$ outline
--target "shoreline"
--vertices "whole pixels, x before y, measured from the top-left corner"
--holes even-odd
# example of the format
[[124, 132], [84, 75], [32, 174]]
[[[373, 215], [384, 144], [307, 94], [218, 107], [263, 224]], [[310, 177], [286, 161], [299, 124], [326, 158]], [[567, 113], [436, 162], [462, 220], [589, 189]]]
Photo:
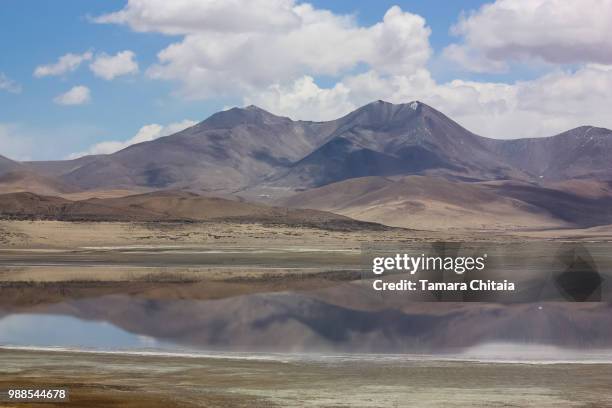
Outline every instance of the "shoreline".
[[[405, 406], [409, 402], [426, 401], [428, 407], [439, 408], [474, 406], [536, 406], [543, 408], [586, 406], [599, 407], [610, 406], [612, 395], [609, 385], [612, 378], [612, 364], [509, 364], [451, 361], [418, 360], [407, 362], [388, 360], [386, 364], [376, 364], [363, 360], [348, 360], [335, 365], [321, 360], [312, 362], [205, 358], [186, 358], [64, 352], [11, 350], [0, 349], [0, 389], [62, 388], [69, 390], [70, 402], [49, 403], [44, 405], [61, 408], [67, 406], [148, 408], [165, 407], [278, 407], [297, 406], [307, 408], [391, 406]], [[14, 406], [34, 408], [40, 404], [19, 403]]]
[[[57, 346], [32, 346], [0, 345], [0, 351], [30, 352], [99, 355], [160, 358], [209, 359], [222, 360], [275, 362], [280, 363], [341, 363], [363, 362], [384, 364], [417, 362], [472, 363], [494, 364], [551, 365], [612, 365], [612, 349], [608, 351], [609, 360], [597, 359], [515, 359], [491, 358], [472, 356], [465, 356], [449, 353], [428, 354], [358, 353], [319, 353], [313, 352], [279, 353], [250, 351], [232, 351], [143, 349], [94, 349]], [[580, 349], [559, 349], [570, 352], [581, 353]], [[525, 347], [539, 347], [536, 345], [528, 345]], [[584, 355], [592, 355], [592, 353], [582, 353]]]

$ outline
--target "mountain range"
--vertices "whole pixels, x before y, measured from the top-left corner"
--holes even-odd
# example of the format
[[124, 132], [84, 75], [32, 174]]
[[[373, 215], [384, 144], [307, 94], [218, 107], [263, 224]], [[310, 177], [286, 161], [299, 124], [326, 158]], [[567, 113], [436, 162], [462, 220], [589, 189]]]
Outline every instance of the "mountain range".
[[143, 193], [159, 190], [186, 191], [199, 195], [221, 197], [232, 200], [254, 201], [260, 204], [323, 210], [363, 220], [404, 227], [433, 228], [521, 228], [587, 227], [612, 223], [612, 130], [588, 126], [578, 127], [555, 136], [506, 140], [484, 137], [474, 134], [432, 107], [417, 101], [399, 105], [377, 100], [335, 120], [324, 122], [298, 121], [275, 115], [257, 107], [235, 108], [216, 113], [194, 126], [172, 135], [133, 145], [110, 155], [85, 156], [74, 160], [19, 163], [0, 156], [0, 193], [25, 192], [72, 199], [75, 194], [82, 198]]

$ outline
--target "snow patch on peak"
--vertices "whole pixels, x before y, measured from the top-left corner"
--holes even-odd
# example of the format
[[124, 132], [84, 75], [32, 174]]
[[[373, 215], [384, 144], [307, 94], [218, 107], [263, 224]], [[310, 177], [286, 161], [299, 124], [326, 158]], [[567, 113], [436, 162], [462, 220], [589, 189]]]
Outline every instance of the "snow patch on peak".
[[409, 106], [410, 108], [416, 111], [419, 105], [420, 104], [416, 101], [414, 101], [409, 104]]

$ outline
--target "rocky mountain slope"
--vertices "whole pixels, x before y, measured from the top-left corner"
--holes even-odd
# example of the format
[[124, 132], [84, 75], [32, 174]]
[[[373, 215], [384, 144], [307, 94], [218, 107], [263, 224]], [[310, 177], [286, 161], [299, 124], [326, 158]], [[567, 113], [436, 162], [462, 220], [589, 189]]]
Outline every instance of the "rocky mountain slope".
[[271, 114], [256, 107], [248, 107], [243, 109], [235, 108], [215, 114], [203, 122], [176, 134], [149, 142], [133, 145], [114, 154], [100, 157], [62, 176], [63, 180], [86, 189], [95, 188], [142, 186], [156, 188], [188, 188], [212, 192], [230, 192], [253, 184], [276, 171], [287, 167], [307, 154], [325, 139], [330, 130], [328, 125], [323, 123], [297, 122]]
[[291, 191], [319, 186], [356, 177], [432, 174], [465, 181], [507, 180], [560, 180], [578, 178], [612, 179], [612, 161], [606, 159], [612, 154], [612, 132], [602, 128], [582, 127], [550, 137], [510, 140], [490, 139], [473, 134], [443, 114], [420, 102], [395, 105], [378, 100], [336, 120], [324, 122], [293, 121], [289, 118], [277, 116], [256, 107], [236, 108], [217, 113], [199, 124], [173, 135], [132, 146], [111, 155], [92, 156], [67, 162], [30, 164], [49, 175], [58, 175], [66, 182], [84, 189], [144, 187], [160, 189], [177, 188], [232, 194], [241, 191], [261, 192], [267, 188]]
[[22, 166], [21, 164], [5, 157], [0, 155], [0, 175], [8, 172], [15, 171], [19, 170]]
[[183, 190], [211, 196], [331, 211], [365, 220], [411, 227], [485, 225], [532, 227], [594, 226], [612, 222], [610, 215], [612, 167], [612, 130], [584, 126], [550, 137], [509, 140], [500, 140], [476, 135], [435, 109], [417, 101], [399, 105], [377, 100], [335, 120], [324, 122], [295, 121], [272, 114], [254, 106], [231, 109], [217, 113], [196, 125], [173, 135], [134, 145], [110, 155], [89, 156], [69, 161], [18, 163], [0, 156], [0, 192], [27, 191], [50, 195], [65, 195], [75, 191], [100, 193], [101, 197], [110, 197], [109, 191]]

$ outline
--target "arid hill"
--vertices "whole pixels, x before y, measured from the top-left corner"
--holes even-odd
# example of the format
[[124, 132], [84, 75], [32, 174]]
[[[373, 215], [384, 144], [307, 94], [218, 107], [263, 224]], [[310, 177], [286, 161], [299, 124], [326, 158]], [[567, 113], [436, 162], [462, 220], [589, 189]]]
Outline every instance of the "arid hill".
[[[600, 183], [582, 184], [573, 183], [575, 191], [570, 190], [569, 186], [558, 183], [545, 187], [524, 182], [510, 181], [475, 183], [452, 181], [440, 177], [422, 176], [407, 176], [398, 178], [373, 177], [355, 178], [309, 190], [278, 201], [280, 205], [302, 208], [313, 208], [346, 215], [356, 219], [380, 222], [387, 225], [423, 229], [445, 229], [450, 228], [473, 229], [537, 229], [579, 227], [588, 227], [612, 223], [612, 195], [606, 194], [605, 187]], [[585, 191], [600, 192], [599, 196], [588, 196]]]
[[4, 219], [45, 220], [88, 221], [143, 221], [154, 220], [157, 214], [145, 212], [139, 209], [117, 208], [86, 201], [72, 201], [58, 197], [39, 195], [27, 192], [0, 194], [0, 217]]
[[11, 171], [0, 175], [0, 193], [19, 192], [34, 192], [45, 195], [56, 195], [74, 193], [80, 190], [79, 188], [68, 184], [56, 177], [46, 176], [28, 169], [28, 170]]
[[35, 171], [50, 177], [59, 177], [74, 171], [83, 166], [104, 157], [104, 155], [89, 155], [70, 160], [44, 161], [32, 161], [24, 162], [28, 167]]
[[344, 216], [316, 210], [307, 210], [268, 206], [212, 197], [204, 197], [194, 193], [177, 191], [160, 191], [150, 193], [114, 198], [95, 198], [77, 201], [73, 201], [58, 197], [37, 195], [32, 193], [12, 193], [0, 195], [0, 218], [7, 219], [81, 221], [159, 221], [166, 222], [229, 221], [253, 223], [266, 223], [335, 229], [380, 229], [385, 227], [377, 224], [356, 221]]

